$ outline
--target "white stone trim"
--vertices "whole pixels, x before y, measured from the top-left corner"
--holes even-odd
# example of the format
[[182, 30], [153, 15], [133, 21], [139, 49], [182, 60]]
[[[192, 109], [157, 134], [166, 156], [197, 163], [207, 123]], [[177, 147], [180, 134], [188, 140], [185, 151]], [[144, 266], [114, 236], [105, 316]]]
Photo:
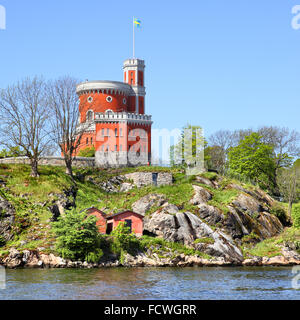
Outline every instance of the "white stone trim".
[[126, 83], [122, 82], [112, 81], [90, 81], [88, 82], [84, 82], [76, 86], [76, 91], [78, 94], [87, 93], [94, 93], [99, 92], [104, 93], [105, 89], [108, 95], [110, 90], [111, 94], [115, 94], [118, 92], [126, 94], [130, 94], [132, 91], [132, 89], [130, 85]]

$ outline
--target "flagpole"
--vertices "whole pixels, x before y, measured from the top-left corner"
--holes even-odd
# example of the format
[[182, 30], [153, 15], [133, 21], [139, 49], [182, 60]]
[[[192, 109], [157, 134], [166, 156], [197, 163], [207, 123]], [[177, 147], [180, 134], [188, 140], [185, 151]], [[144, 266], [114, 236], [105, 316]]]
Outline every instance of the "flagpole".
[[135, 19], [133, 16], [133, 60], [135, 57], [135, 28], [134, 19]]

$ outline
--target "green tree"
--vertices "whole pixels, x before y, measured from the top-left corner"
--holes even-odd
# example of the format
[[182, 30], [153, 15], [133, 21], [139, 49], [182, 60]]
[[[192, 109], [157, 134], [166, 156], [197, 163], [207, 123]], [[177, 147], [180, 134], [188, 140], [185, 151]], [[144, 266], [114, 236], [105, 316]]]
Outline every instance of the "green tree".
[[78, 157], [95, 157], [95, 147], [87, 147], [87, 148], [80, 150], [78, 154]]
[[262, 187], [267, 188], [265, 189], [273, 190], [275, 186], [274, 183], [274, 178], [275, 164], [273, 156], [273, 147], [262, 142], [262, 137], [257, 133], [253, 133], [241, 140], [241, 142], [235, 147], [230, 148], [228, 155], [229, 161], [229, 169], [231, 174], [238, 176], [243, 179], [250, 179], [252, 182], [257, 183]]
[[57, 222], [53, 222], [53, 229], [57, 238], [56, 249], [59, 254], [64, 258], [67, 258], [73, 260], [78, 260], [92, 262], [97, 262], [103, 254], [102, 250], [100, 248], [101, 239], [96, 224], [96, 217], [92, 216], [87, 217], [85, 212], [81, 213], [77, 213], [76, 211], [71, 211], [63, 216], [59, 217]]
[[22, 152], [19, 146], [15, 146], [17, 147], [11, 147], [7, 150], [8, 149], [2, 149], [0, 152], [0, 158], [6, 158], [17, 157], [26, 156], [26, 154], [23, 150]]
[[292, 211], [293, 203], [300, 199], [299, 198], [300, 173], [300, 169], [295, 166], [291, 167], [293, 168], [282, 168], [279, 172], [277, 176], [278, 178], [278, 183], [279, 189], [284, 201], [288, 202], [288, 213], [291, 220], [292, 218]]
[[206, 143], [207, 144], [204, 138], [202, 128], [199, 126], [186, 125], [182, 130], [181, 136], [179, 140], [176, 145], [170, 147], [170, 160], [171, 164], [183, 165], [187, 168], [187, 172], [189, 175], [193, 174], [197, 174], [204, 169], [205, 156], [204, 151]]

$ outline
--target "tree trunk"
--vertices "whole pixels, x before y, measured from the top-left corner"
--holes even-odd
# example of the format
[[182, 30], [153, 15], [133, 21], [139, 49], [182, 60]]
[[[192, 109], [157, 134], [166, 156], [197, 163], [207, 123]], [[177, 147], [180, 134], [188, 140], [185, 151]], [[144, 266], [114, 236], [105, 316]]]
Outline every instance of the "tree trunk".
[[35, 177], [39, 177], [38, 166], [38, 161], [36, 159], [32, 159], [31, 162], [31, 176], [37, 178]]
[[291, 201], [289, 201], [288, 208], [288, 213], [291, 223], [292, 221], [292, 208], [293, 202]]
[[69, 176], [73, 178], [72, 164], [72, 160], [70, 159], [65, 159], [66, 167], [66, 174], [70, 175]]

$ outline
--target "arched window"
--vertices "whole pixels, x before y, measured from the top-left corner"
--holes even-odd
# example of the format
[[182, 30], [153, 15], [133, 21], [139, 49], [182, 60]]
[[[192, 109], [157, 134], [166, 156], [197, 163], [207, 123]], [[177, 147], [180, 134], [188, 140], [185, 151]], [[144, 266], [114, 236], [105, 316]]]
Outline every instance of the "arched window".
[[94, 119], [94, 114], [92, 110], [89, 110], [87, 113], [86, 118], [88, 122], [90, 122], [94, 120], [93, 117]]
[[86, 145], [90, 144], [89, 143], [89, 138], [86, 138]]

